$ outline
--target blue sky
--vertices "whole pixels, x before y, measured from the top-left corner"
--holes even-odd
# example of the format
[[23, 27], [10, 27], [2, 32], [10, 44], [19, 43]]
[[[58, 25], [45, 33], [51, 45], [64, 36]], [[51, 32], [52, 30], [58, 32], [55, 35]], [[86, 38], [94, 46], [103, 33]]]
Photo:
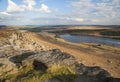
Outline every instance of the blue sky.
[[120, 25], [120, 0], [0, 0], [0, 25]]

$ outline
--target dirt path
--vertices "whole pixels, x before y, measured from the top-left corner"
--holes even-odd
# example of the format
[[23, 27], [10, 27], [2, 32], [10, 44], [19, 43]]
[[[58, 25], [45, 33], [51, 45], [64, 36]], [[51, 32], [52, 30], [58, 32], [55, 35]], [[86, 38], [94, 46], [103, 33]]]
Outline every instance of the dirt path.
[[97, 54], [93, 52], [92, 55], [90, 52], [90, 54], [86, 52], [88, 51], [86, 50], [83, 51], [87, 51], [85, 52], [82, 51], [82, 50], [74, 48], [75, 47], [71, 47], [73, 46], [72, 44], [70, 48], [70, 44], [68, 47], [67, 45], [69, 44], [59, 44], [55, 42], [53, 43], [50, 39], [49, 37], [45, 38], [46, 36], [45, 34], [43, 38], [43, 34], [42, 36], [37, 36], [39, 35], [33, 34], [31, 32], [31, 36], [33, 35], [37, 37], [35, 38], [34, 36], [34, 40], [38, 41], [46, 46], [47, 46], [51, 48], [57, 48], [72, 55], [82, 63], [88, 66], [99, 66], [111, 73], [112, 76], [118, 78], [120, 78], [120, 65], [117, 64], [120, 64], [120, 61], [113, 58], [111, 58], [112, 62], [111, 61], [107, 61], [110, 59], [103, 56], [97, 55], [95, 55]]

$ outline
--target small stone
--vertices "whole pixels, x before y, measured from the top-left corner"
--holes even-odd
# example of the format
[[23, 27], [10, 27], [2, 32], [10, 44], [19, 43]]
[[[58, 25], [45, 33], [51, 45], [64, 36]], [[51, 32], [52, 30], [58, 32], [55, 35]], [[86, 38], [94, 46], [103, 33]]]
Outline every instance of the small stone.
[[112, 63], [112, 61], [108, 60], [107, 61], [108, 63]]

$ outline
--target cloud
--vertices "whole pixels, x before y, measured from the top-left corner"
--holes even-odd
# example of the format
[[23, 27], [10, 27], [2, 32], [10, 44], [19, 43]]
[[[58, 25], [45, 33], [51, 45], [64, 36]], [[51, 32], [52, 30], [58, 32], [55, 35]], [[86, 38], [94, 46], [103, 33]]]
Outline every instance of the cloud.
[[44, 25], [42, 24], [49, 25], [57, 25], [55, 24], [60, 25], [67, 25], [65, 24], [69, 25], [72, 24], [70, 25], [75, 24], [79, 24], [84, 22], [84, 19], [82, 18], [75, 18], [73, 17], [74, 18], [70, 17], [65, 16], [67, 17], [56, 16], [53, 16], [49, 17], [38, 17], [31, 19], [31, 24], [35, 25], [33, 24], [39, 24]]
[[0, 24], [4, 24], [2, 23], [7, 20], [7, 19], [12, 15], [7, 13], [7, 12], [0, 12]]
[[67, 24], [69, 24], [67, 23], [72, 24], [101, 24], [105, 25], [109, 24], [107, 25], [111, 24], [116, 25], [114, 24], [119, 25], [120, 23], [120, 15], [118, 14], [120, 11], [120, 0], [75, 0], [71, 2], [70, 3], [71, 11], [67, 12], [68, 13], [61, 12], [57, 12], [56, 17], [58, 17], [57, 21], [58, 20], [61, 20], [65, 22], [67, 21], [66, 25]]
[[112, 0], [119, 5], [120, 7], [120, 0]]
[[50, 13], [51, 11], [47, 5], [43, 4], [42, 3], [40, 8], [36, 8], [34, 7], [37, 3], [36, 4], [35, 0], [23, 0], [23, 3], [25, 4], [19, 5], [18, 5], [14, 2], [12, 0], [8, 0], [8, 6], [6, 12], [11, 13], [15, 13], [19, 12], [28, 11], [37, 12], [35, 11], [45, 13]]
[[[29, 19], [30, 20], [29, 16], [27, 17], [26, 15], [24, 18], [24, 12], [31, 12], [35, 14], [39, 14], [37, 13], [39, 12], [43, 14], [46, 13], [50, 13], [51, 11], [47, 5], [43, 4], [37, 4], [35, 0], [23, 0], [22, 4], [18, 5], [17, 3], [13, 2], [13, 0], [8, 0], [8, 5], [6, 10], [0, 12], [0, 24], [2, 25], [3, 24], [8, 25], [12, 25], [12, 24], [16, 25], [25, 24], [30, 24], [30, 23]], [[35, 8], [36, 5], [41, 6], [39, 8]], [[29, 13], [25, 13], [29, 15], [31, 14]]]
[[[32, 11], [42, 12], [47, 13], [51, 12], [48, 6], [44, 4], [41, 4], [40, 8], [36, 9], [38, 8], [34, 8], [34, 7], [36, 4], [35, 0], [24, 0], [25, 6], [24, 5], [25, 9]], [[44, 1], [46, 0], [42, 0]]]
[[36, 4], [35, 0], [24, 0], [25, 6], [26, 9], [29, 10], [34, 10], [33, 6], [37, 5]]
[[79, 22], [79, 23], [84, 21], [86, 20], [82, 18], [70, 17], [66, 17], [68, 16], [64, 17], [60, 18], [62, 17], [59, 18], [67, 21], [70, 21]]
[[43, 4], [42, 3], [40, 9], [37, 9], [37, 11], [39, 11], [49, 13], [51, 12], [48, 7], [47, 5]]
[[0, 17], [2, 15], [9, 16], [12, 15], [6, 12], [0, 12]]
[[72, 20], [79, 22], [83, 22], [85, 20], [82, 18], [73, 18]]
[[[29, 23], [27, 22], [28, 20], [29, 19], [23, 16], [16, 16], [10, 15], [12, 16], [7, 16], [3, 15], [5, 16], [0, 16], [0, 25], [21, 25], [22, 24], [23, 25]], [[26, 22], [25, 23], [25, 21], [26, 21]]]
[[8, 0], [8, 3], [7, 12], [13, 13], [11, 12], [19, 12], [24, 11], [24, 9], [20, 4], [20, 6], [16, 4], [11, 0]]
[[8, 18], [11, 17], [11, 14], [10, 14], [6, 12], [0, 12], [0, 25], [6, 25], [8, 23], [5, 21], [8, 21]]
[[[120, 13], [119, 15], [120, 9], [120, 0], [71, 0], [68, 2], [69, 3], [62, 6], [62, 7], [58, 5], [56, 8], [53, 8], [52, 5], [50, 9], [46, 4], [43, 3], [48, 3], [49, 1], [45, 0], [39, 0], [41, 1], [33, 0], [20, 0], [23, 1], [19, 5], [16, 3], [18, 1], [16, 0], [8, 0], [8, 8], [4, 11], [0, 12], [0, 21], [5, 20], [2, 22], [0, 22], [6, 24], [8, 21], [10, 25], [11, 24], [16, 24], [20, 22], [21, 22], [21, 24], [56, 24], [115, 24], [119, 25], [120, 23]], [[55, 3], [53, 2], [52, 2], [53, 6], [56, 6]], [[34, 18], [38, 18], [40, 19], [35, 19], [34, 21]], [[45, 13], [49, 13], [50, 14], [45, 14]], [[52, 1], [55, 1], [53, 0], [49, 0]], [[56, 3], [57, 4], [60, 4], [58, 3], [60, 2]], [[26, 17], [23, 17], [21, 16], [25, 16]], [[12, 17], [15, 16], [17, 17]], [[23, 18], [25, 19], [20, 19]], [[13, 1], [17, 1], [15, 2]], [[52, 12], [51, 10], [52, 8]], [[26, 20], [27, 18], [27, 22]], [[14, 21], [11, 21], [12, 20]]]
[[[114, 20], [115, 21], [118, 23], [118, 22], [120, 23], [118, 20], [119, 18], [120, 20], [120, 15], [118, 14], [120, 11], [120, 0], [75, 0], [77, 1], [72, 1], [71, 5], [73, 8], [73, 10], [71, 16], [72, 16], [76, 17], [81, 18], [81, 17], [86, 20], [89, 20], [90, 23], [96, 23], [96, 22], [101, 24], [102, 23], [110, 24], [108, 23], [113, 24], [115, 23], [110, 22]], [[105, 20], [104, 21], [104, 22], [101, 21]], [[88, 23], [88, 22], [89, 21], [85, 22]]]

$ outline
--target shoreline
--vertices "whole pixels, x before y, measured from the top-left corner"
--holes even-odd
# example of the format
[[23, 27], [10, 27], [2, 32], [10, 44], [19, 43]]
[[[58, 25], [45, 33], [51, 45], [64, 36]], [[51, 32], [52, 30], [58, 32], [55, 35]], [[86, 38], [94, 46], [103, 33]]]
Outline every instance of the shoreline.
[[111, 73], [112, 75], [113, 76], [117, 78], [120, 78], [120, 59], [119, 61], [120, 55], [117, 54], [120, 54], [119, 49], [120, 51], [120, 48], [108, 46], [105, 45], [99, 46], [96, 44], [92, 44], [88, 43], [78, 44], [64, 41], [64, 40], [59, 38], [55, 39], [54, 36], [54, 34], [46, 33], [39, 33], [39, 34], [38, 38], [41, 39], [44, 44], [51, 47], [52, 48], [57, 48], [61, 50], [70, 54], [80, 61], [82, 63], [88, 66], [99, 66]]

